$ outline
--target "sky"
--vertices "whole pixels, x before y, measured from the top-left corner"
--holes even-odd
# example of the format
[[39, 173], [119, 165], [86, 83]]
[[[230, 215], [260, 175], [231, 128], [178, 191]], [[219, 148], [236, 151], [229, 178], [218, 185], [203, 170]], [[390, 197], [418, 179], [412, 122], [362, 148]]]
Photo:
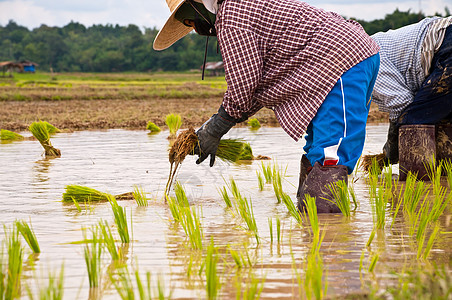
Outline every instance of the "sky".
[[[11, 20], [30, 29], [38, 27], [42, 24], [61, 27], [72, 21], [89, 26], [96, 24], [115, 24], [123, 25], [134, 24], [141, 28], [161, 28], [169, 16], [169, 11], [165, 0], [0, 0], [0, 25], [4, 26]], [[317, 7], [336, 12], [347, 17], [352, 17], [369, 21], [382, 18], [387, 14], [392, 12], [397, 8], [402, 11], [417, 12], [421, 10], [427, 15], [431, 15], [437, 12], [444, 14], [446, 5], [452, 11], [452, 0], [330, 0], [306, 0], [310, 4]]]

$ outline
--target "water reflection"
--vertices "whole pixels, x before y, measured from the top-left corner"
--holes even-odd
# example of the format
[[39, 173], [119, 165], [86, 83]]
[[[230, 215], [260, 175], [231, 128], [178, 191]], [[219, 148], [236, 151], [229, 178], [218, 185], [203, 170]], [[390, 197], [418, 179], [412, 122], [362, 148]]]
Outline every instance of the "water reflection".
[[[183, 229], [173, 222], [167, 206], [162, 200], [169, 169], [167, 157], [168, 143], [167, 132], [150, 136], [144, 131], [109, 130], [58, 134], [58, 146], [65, 155], [58, 159], [42, 159], [40, 145], [35, 142], [0, 144], [0, 183], [8, 182], [0, 187], [0, 220], [7, 224], [17, 219], [31, 219], [42, 250], [38, 258], [28, 260], [24, 276], [32, 276], [33, 269], [52, 263], [65, 265], [65, 299], [95, 298], [118, 299], [107, 273], [114, 273], [117, 267], [106, 252], [103, 258], [103, 285], [98, 289], [89, 289], [82, 247], [71, 242], [80, 240], [81, 230], [104, 220], [114, 224], [110, 203], [81, 204], [80, 212], [73, 204], [60, 202], [66, 185], [79, 184], [114, 194], [132, 191], [135, 185], [140, 186], [150, 195], [149, 207], [137, 207], [135, 201], [118, 201], [126, 210], [133, 234], [133, 243], [123, 248], [125, 263], [131, 270], [139, 265], [140, 272], [150, 271], [155, 278], [160, 274], [168, 292], [173, 289], [173, 299], [205, 298], [205, 274], [202, 268], [205, 252], [194, 251], [189, 248]], [[299, 280], [304, 276], [306, 259], [313, 241], [309, 225], [298, 227], [282, 204], [277, 204], [271, 183], [264, 186], [264, 190], [259, 192], [256, 172], [263, 162], [254, 161], [243, 164], [229, 164], [218, 160], [212, 169], [207, 164], [195, 165], [195, 157], [188, 156], [181, 167], [177, 178], [184, 185], [191, 204], [201, 209], [205, 245], [212, 237], [221, 259], [218, 266], [222, 281], [221, 298], [236, 297], [236, 285], [241, 284], [243, 288], [252, 280], [265, 280], [262, 298], [293, 299], [304, 293]], [[380, 280], [397, 280], [389, 272], [399, 271], [411, 264], [416, 255], [417, 246], [403, 218], [388, 217], [385, 228], [378, 231], [369, 248], [366, 244], [373, 229], [372, 210], [364, 174], [358, 172], [351, 178], [360, 206], [348, 220], [340, 215], [321, 215], [319, 220], [325, 235], [320, 252], [323, 258], [328, 284], [328, 295], [333, 296], [361, 293], [372, 254], [380, 253], [376, 276]], [[251, 143], [254, 154], [270, 156], [273, 160], [264, 164], [277, 162], [283, 169], [287, 166], [283, 189], [295, 200], [302, 144], [293, 142], [280, 128], [264, 128], [252, 133], [246, 128], [232, 129], [229, 137], [240, 137]], [[261, 244], [257, 245], [255, 239], [243, 229], [240, 219], [227, 209], [218, 191], [230, 177], [234, 178], [242, 194], [252, 201]], [[440, 220], [443, 232], [432, 250], [430, 261], [450, 264], [451, 244], [450, 210]], [[387, 126], [369, 126], [364, 154], [380, 152], [387, 135]], [[246, 262], [240, 269], [232, 259], [231, 250], [243, 256]], [[281, 219], [281, 243], [276, 238], [276, 218]], [[273, 223], [273, 243], [270, 235], [269, 218]], [[116, 232], [116, 225], [112, 225], [112, 231]]]

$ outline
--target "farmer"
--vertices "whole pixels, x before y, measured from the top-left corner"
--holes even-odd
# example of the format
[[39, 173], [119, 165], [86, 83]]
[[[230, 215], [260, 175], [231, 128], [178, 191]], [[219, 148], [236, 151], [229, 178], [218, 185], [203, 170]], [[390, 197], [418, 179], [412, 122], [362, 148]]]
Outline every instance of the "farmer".
[[394, 30], [374, 34], [372, 37], [380, 47], [381, 65], [372, 96], [381, 111], [389, 112], [390, 123], [387, 141], [383, 148], [386, 161], [392, 164], [397, 164], [399, 159], [398, 144], [398, 130], [401, 125], [424, 124], [437, 124], [442, 121], [451, 123], [452, 115], [452, 17], [444, 18], [433, 17], [424, 19], [417, 23]]
[[214, 164], [216, 151], [220, 140], [234, 125], [245, 120], [264, 107], [273, 110], [281, 126], [296, 142], [307, 132], [306, 143], [301, 161], [300, 180], [297, 194], [299, 210], [304, 210], [304, 195], [308, 194], [316, 198], [318, 213], [340, 212], [336, 205], [320, 197], [333, 199], [327, 185], [340, 180], [346, 181], [362, 152], [365, 136], [365, 129], [371, 97], [371, 93], [379, 68], [379, 48], [357, 22], [346, 20], [337, 14], [319, 9], [297, 0], [205, 0], [196, 2], [192, 0], [166, 0], [172, 14], [154, 41], [154, 49], [161, 50], [168, 47], [193, 29], [200, 35], [217, 35], [224, 64], [227, 90], [218, 111], [197, 132], [200, 146], [195, 148], [195, 153], [199, 155], [198, 164], [210, 156], [210, 167]]

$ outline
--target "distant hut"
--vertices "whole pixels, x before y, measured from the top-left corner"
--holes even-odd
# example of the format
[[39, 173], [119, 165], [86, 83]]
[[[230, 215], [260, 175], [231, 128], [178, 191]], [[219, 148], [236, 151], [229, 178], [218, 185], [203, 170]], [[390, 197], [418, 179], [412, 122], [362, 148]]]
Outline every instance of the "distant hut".
[[207, 75], [212, 76], [216, 76], [223, 75], [224, 73], [224, 65], [222, 61], [218, 61], [220, 62], [206, 62], [205, 69], [207, 71]]
[[36, 66], [38, 66], [38, 64], [30, 61], [24, 60], [26, 61], [21, 61], [20, 63], [23, 67], [23, 72], [35, 73], [36, 69]]
[[24, 68], [22, 64], [9, 61], [4, 61], [6, 62], [0, 62], [0, 68], [1, 68], [3, 73], [3, 77], [5, 77], [6, 72], [9, 72], [9, 76], [11, 77], [14, 70], [21, 72], [24, 71]]

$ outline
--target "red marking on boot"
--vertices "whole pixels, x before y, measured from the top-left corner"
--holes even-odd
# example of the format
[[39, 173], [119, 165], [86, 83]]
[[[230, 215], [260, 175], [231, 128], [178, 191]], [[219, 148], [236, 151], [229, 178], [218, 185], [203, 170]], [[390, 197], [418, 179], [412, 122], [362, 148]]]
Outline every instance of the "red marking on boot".
[[325, 166], [332, 166], [337, 165], [338, 161], [339, 160], [325, 160], [323, 164]]

